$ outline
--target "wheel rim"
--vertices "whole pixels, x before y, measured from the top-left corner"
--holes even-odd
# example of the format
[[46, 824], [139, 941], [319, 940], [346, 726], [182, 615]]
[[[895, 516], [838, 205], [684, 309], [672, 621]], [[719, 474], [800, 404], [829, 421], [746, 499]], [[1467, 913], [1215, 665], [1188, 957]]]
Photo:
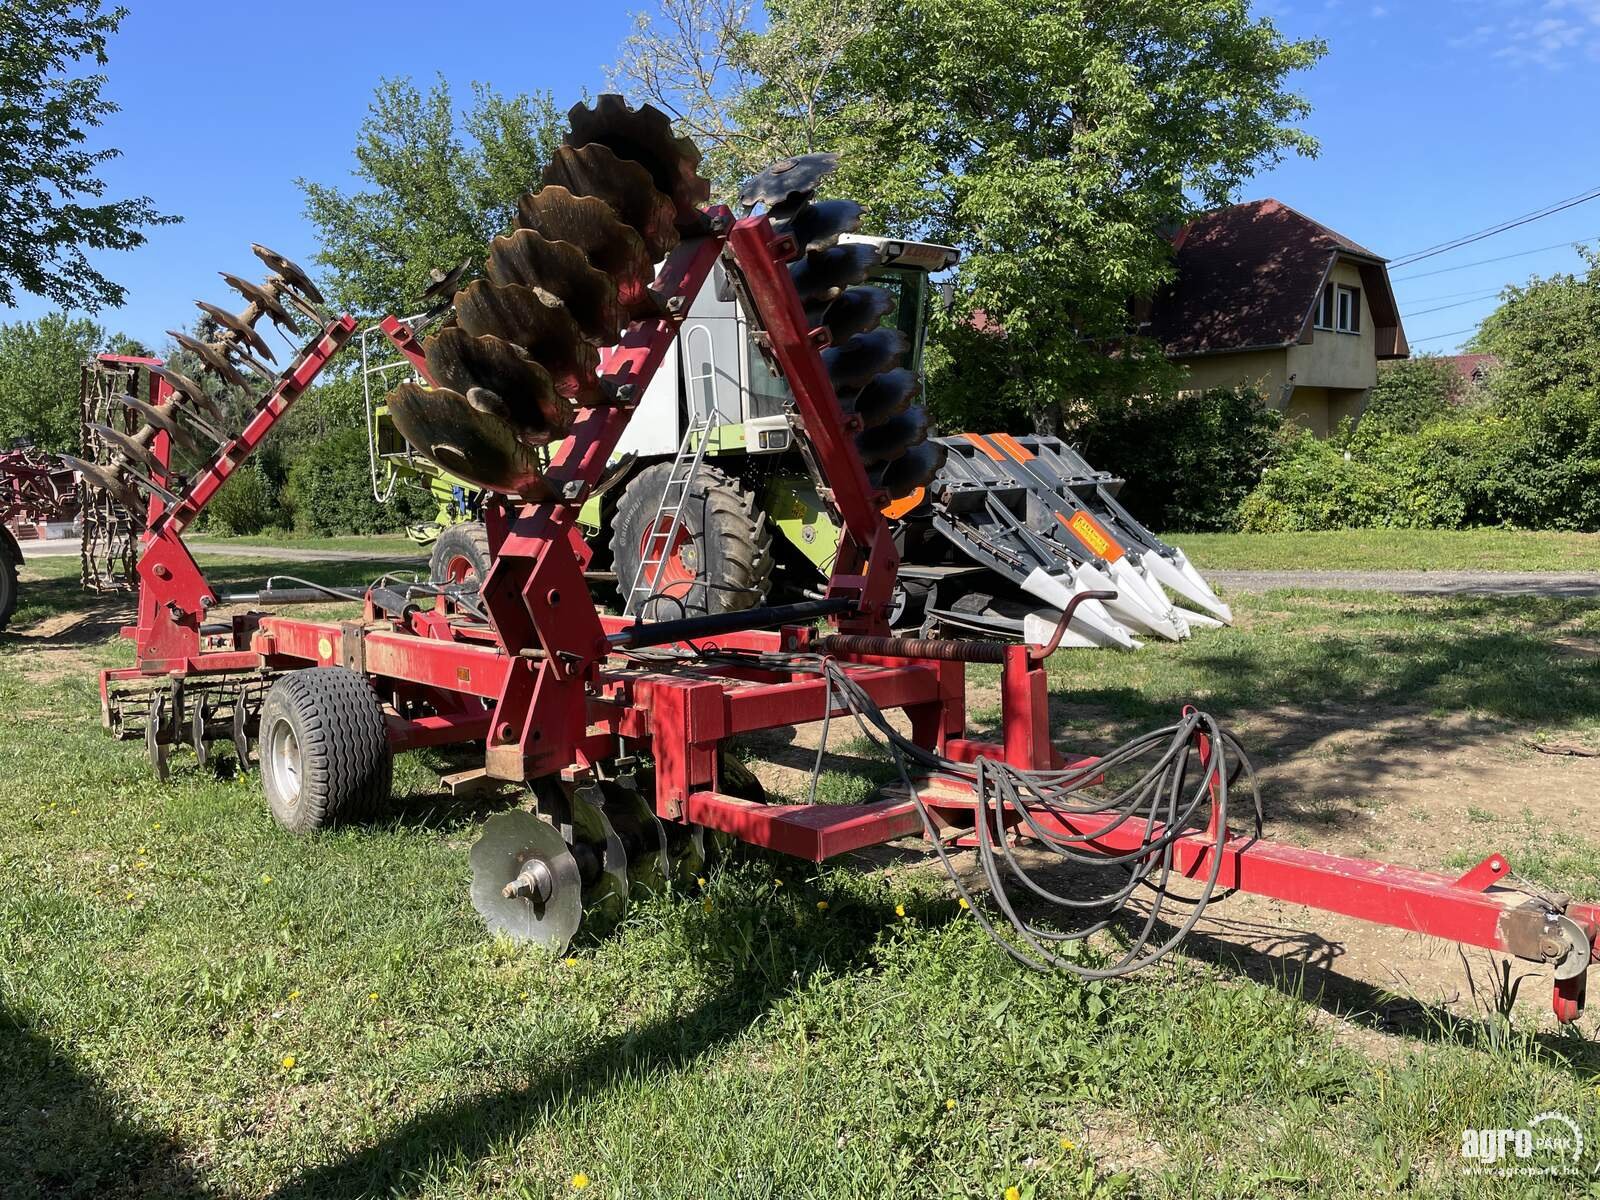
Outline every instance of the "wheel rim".
[[463, 554], [456, 554], [449, 557], [444, 564], [444, 582], [452, 584], [462, 584], [475, 577], [476, 573], [474, 564], [470, 558]]
[[274, 723], [266, 741], [267, 752], [262, 756], [274, 784], [274, 789], [290, 808], [298, 805], [301, 789], [301, 761], [298, 741], [291, 723], [281, 719]]
[[[675, 522], [671, 516], [663, 515], [655, 520], [640, 538], [640, 564], [651, 564], [651, 559], [661, 558], [659, 565], [645, 565], [642, 580], [655, 594], [683, 596], [697, 581], [696, 559], [693, 536], [683, 522]], [[664, 546], [669, 535], [673, 538], [670, 547]]]

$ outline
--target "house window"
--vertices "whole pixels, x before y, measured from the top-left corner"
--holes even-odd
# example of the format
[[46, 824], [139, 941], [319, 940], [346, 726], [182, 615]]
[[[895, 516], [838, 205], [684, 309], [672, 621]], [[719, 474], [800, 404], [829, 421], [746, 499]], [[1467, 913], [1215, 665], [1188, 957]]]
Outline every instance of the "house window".
[[1339, 332], [1360, 333], [1360, 291], [1356, 288], [1339, 285], [1336, 289], [1336, 327]]
[[1318, 299], [1314, 321], [1314, 327], [1321, 329], [1334, 329], [1334, 296], [1335, 284], [1329, 283], [1324, 286]]

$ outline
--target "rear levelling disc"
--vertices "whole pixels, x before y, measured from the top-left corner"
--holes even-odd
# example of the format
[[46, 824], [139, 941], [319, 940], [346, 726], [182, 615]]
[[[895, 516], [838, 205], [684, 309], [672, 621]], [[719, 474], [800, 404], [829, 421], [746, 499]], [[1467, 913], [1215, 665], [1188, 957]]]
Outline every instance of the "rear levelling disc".
[[557, 955], [564, 952], [577, 931], [582, 915], [582, 884], [577, 864], [557, 830], [528, 811], [517, 810], [491, 816], [470, 853], [472, 902], [491, 932], [502, 933], [516, 940], [537, 943]]

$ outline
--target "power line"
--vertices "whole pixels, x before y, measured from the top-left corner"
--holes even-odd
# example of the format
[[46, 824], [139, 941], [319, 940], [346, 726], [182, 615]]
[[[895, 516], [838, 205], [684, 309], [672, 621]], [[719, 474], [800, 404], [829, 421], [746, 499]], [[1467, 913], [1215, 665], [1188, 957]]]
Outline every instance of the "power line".
[[1407, 338], [1408, 344], [1415, 344], [1459, 336], [1465, 334], [1477, 332], [1478, 326], [1429, 336], [1421, 338]]
[[[1440, 294], [1435, 296], [1414, 298], [1404, 302], [1410, 304], [1424, 304], [1485, 294], [1483, 288], [1474, 288], [1451, 293]], [[1487, 294], [1498, 294], [1499, 288], [1495, 292]]]
[[1582, 242], [1595, 240], [1600, 234], [1585, 238], [1568, 239], [1552, 244], [1501, 256], [1399, 277], [1390, 281], [1393, 283], [1430, 277], [1440, 274], [1463, 270], [1478, 266], [1515, 259], [1561, 247], [1570, 247]]
[[1494, 291], [1481, 294], [1468, 299], [1441, 305], [1435, 307], [1406, 313], [1405, 315], [1407, 319], [1436, 312], [1481, 302], [1499, 295], [1501, 290], [1497, 289]]
[[1542, 208], [1476, 232], [1399, 257], [1391, 262], [1391, 266], [1402, 267], [1448, 252], [1596, 199], [1600, 197], [1600, 188], [1592, 188], [1585, 192], [1547, 205]]

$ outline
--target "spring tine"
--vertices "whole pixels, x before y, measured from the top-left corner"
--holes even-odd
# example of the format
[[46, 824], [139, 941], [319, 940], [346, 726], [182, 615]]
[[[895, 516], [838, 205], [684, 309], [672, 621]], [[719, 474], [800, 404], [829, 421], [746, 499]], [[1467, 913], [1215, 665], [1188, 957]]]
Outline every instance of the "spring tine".
[[710, 200], [710, 182], [697, 174], [702, 155], [691, 139], [675, 136], [670, 118], [649, 103], [633, 110], [620, 95], [610, 93], [599, 96], [592, 108], [581, 103], [569, 110], [570, 129], [565, 143], [578, 150], [595, 143], [603, 146], [619, 158], [639, 163], [650, 175], [655, 188], [671, 200], [679, 226], [693, 229], [703, 220], [699, 208]]
[[632, 227], [642, 238], [652, 262], [661, 260], [678, 244], [677, 211], [671, 198], [656, 189], [648, 171], [639, 163], [621, 158], [603, 145], [592, 144], [579, 148], [564, 145], [557, 148], [544, 174], [544, 184], [562, 187], [574, 195], [596, 197], [610, 206], [625, 225]]
[[186, 334], [168, 329], [168, 334], [182, 347], [195, 355], [209, 369], [229, 385], [244, 388], [249, 386], [247, 379], [219, 349]]
[[573, 413], [571, 402], [557, 392], [553, 379], [543, 367], [511, 343], [494, 336], [473, 336], [460, 327], [449, 327], [425, 341], [425, 353], [430, 376], [440, 388], [470, 397], [476, 388], [500, 398], [499, 411], [503, 413], [519, 440], [534, 446], [565, 435], [571, 424]]
[[251, 249], [268, 268], [297, 291], [318, 305], [325, 304], [324, 298], [305, 272], [291, 260], [259, 244], [252, 244]]
[[518, 224], [552, 241], [565, 241], [580, 248], [593, 266], [611, 276], [617, 285], [618, 299], [631, 319], [659, 315], [662, 309], [661, 301], [649, 288], [654, 276], [654, 265], [642, 239], [631, 227], [623, 224], [609, 204], [594, 196], [575, 196], [564, 187], [553, 185], [523, 195], [519, 203]]
[[856, 444], [864, 464], [869, 466], [882, 462], [890, 462], [904, 455], [913, 447], [927, 441], [929, 420], [926, 410], [920, 407], [910, 407], [905, 411], [874, 427], [866, 430], [856, 437]]
[[206, 414], [219, 423], [224, 419], [220, 408], [196, 381], [172, 368], [165, 366], [151, 366], [147, 368], [151, 374], [163, 379], [175, 393], [197, 409], [203, 409]]
[[626, 319], [618, 300], [616, 284], [609, 276], [591, 265], [581, 249], [571, 243], [549, 240], [533, 230], [521, 229], [510, 235], [493, 239], [486, 268], [490, 281], [499, 285], [517, 284], [543, 289], [560, 299], [587, 339], [599, 346], [615, 345]]
[[799, 198], [808, 198], [828, 175], [837, 170], [838, 154], [829, 152], [803, 155], [779, 160], [740, 186], [739, 201], [748, 211], [760, 203], [772, 208], [790, 203]]
[[198, 299], [195, 304], [200, 310], [210, 316], [221, 326], [270, 361], [275, 361], [275, 357], [268, 345], [256, 330], [241, 317], [213, 304]]
[[273, 293], [261, 286], [226, 272], [218, 272], [222, 279], [250, 303], [255, 305], [283, 331], [295, 336], [299, 334], [298, 324]]
[[477, 280], [457, 294], [455, 299], [456, 319], [460, 328], [473, 337], [492, 336], [516, 345], [548, 372], [559, 394], [587, 406], [597, 396], [599, 354], [561, 304], [542, 290], [515, 285], [497, 286], [485, 280]]
[[471, 398], [451, 390], [405, 382], [388, 395], [387, 404], [397, 430], [414, 447], [447, 470], [474, 484], [494, 490], [514, 494], [530, 501], [550, 499], [551, 494], [543, 479], [542, 466], [534, 449], [517, 438], [508, 420], [495, 410], [498, 398], [474, 388]]

